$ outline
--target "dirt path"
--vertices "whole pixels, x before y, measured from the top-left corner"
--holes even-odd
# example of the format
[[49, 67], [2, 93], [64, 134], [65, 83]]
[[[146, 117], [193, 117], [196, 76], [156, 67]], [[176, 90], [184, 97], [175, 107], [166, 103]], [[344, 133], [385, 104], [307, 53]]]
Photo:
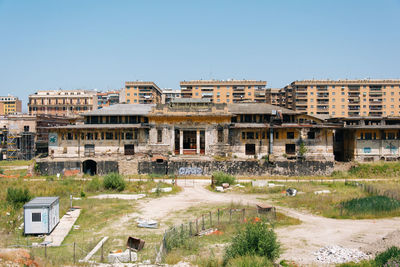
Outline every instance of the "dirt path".
[[[400, 218], [372, 220], [341, 220], [325, 218], [283, 207], [278, 207], [278, 210], [290, 216], [300, 219], [303, 224], [277, 229], [278, 237], [284, 248], [282, 259], [292, 260], [301, 265], [305, 265], [316, 264], [313, 253], [318, 249], [329, 244], [340, 245], [349, 248], [359, 248], [375, 242], [385, 236], [392, 231], [400, 229]], [[135, 213], [125, 216], [114, 224], [119, 225], [125, 221], [138, 217], [151, 218], [161, 221], [161, 230], [164, 222], [177, 211], [187, 209], [193, 206], [208, 204], [231, 203], [253, 204], [261, 202], [257, 199], [258, 195], [227, 193], [216, 193], [208, 191], [204, 187], [204, 183], [195, 183], [195, 185], [184, 187], [182, 192], [178, 194], [160, 198], [147, 200], [140, 200], [138, 208], [141, 214]]]

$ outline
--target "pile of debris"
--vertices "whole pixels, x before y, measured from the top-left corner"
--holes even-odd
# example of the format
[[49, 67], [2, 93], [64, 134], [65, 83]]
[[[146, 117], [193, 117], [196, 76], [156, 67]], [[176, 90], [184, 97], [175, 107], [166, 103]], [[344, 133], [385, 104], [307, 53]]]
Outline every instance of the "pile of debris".
[[316, 255], [316, 260], [321, 263], [332, 264], [336, 264], [350, 262], [358, 262], [362, 260], [367, 259], [370, 257], [358, 249], [350, 249], [346, 248], [336, 245], [329, 245], [319, 249], [318, 251], [314, 252], [315, 257]]

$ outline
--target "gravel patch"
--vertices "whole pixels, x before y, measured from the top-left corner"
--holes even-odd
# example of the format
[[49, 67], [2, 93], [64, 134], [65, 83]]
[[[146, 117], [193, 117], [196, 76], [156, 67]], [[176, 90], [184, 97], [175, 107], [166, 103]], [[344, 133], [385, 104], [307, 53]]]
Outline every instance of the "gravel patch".
[[321, 263], [332, 264], [336, 264], [350, 262], [358, 262], [365, 259], [369, 259], [369, 256], [363, 252], [357, 249], [350, 249], [335, 245], [330, 245], [321, 248], [313, 253], [316, 257], [316, 261]]

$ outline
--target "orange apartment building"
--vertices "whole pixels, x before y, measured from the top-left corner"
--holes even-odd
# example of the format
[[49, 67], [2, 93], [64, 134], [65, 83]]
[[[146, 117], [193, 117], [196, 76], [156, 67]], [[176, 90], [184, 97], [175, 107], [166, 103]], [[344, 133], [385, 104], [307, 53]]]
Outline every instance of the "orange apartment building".
[[396, 116], [400, 116], [400, 80], [371, 80], [311, 80], [295, 81], [284, 88], [285, 93], [286, 107], [298, 111], [311, 115], [328, 115], [332, 117], [339, 117], [379, 116], [383, 117]]
[[51, 90], [47, 91], [39, 91], [34, 94], [29, 95], [29, 103], [28, 101], [29, 114], [34, 115], [49, 115], [70, 117], [74, 117], [84, 112], [91, 111], [97, 109], [97, 92], [89, 90]]
[[283, 89], [281, 88], [267, 88], [266, 91], [266, 103], [278, 106], [285, 106], [285, 93]]
[[162, 91], [154, 82], [144, 81], [126, 81], [125, 84], [125, 93], [124, 91], [125, 99], [126, 104], [154, 104], [161, 103], [162, 99]]
[[10, 96], [0, 96], [0, 115], [5, 115], [19, 113], [21, 112], [22, 105], [22, 101], [17, 98], [18, 97]]
[[246, 80], [193, 80], [191, 81], [180, 81], [181, 93], [182, 98], [207, 99], [211, 99], [211, 102], [216, 103], [232, 103], [249, 102], [266, 103], [266, 81]]

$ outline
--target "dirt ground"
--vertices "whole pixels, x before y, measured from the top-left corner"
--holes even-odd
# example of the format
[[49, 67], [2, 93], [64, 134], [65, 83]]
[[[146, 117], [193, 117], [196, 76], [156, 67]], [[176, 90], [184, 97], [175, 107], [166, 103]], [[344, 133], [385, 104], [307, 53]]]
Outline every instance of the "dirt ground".
[[[400, 229], [400, 218], [381, 219], [371, 220], [342, 220], [326, 218], [287, 208], [279, 207], [276, 209], [290, 216], [300, 219], [302, 224], [277, 229], [278, 238], [284, 249], [281, 259], [292, 260], [303, 266], [312, 265], [316, 264], [313, 253], [320, 248], [327, 245], [340, 245], [347, 248], [360, 249], [369, 248], [391, 233]], [[193, 206], [208, 204], [232, 203], [231, 202], [251, 205], [262, 202], [267, 203], [267, 201], [261, 201], [256, 199], [261, 195], [247, 194], [225, 193], [214, 193], [204, 188], [205, 183], [200, 181], [196, 181], [186, 186], [183, 183], [183, 190], [178, 194], [155, 199], [145, 200], [139, 200], [139, 208], [140, 212], [127, 215], [114, 223], [113, 225], [120, 225], [125, 222], [138, 217], [150, 218], [155, 219], [160, 221], [160, 230], [164, 230], [167, 226], [162, 224], [167, 220], [170, 220], [176, 211], [188, 209]]]

